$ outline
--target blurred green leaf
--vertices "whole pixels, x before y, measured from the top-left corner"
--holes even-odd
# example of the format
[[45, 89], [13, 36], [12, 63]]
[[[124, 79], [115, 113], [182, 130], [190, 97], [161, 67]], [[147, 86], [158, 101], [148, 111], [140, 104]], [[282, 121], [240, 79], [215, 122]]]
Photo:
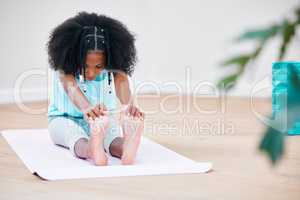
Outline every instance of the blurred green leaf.
[[217, 84], [218, 88], [227, 90], [228, 89], [232, 88], [235, 84], [236, 81], [239, 76], [239, 74], [237, 73], [235, 74], [229, 75], [221, 79]]
[[264, 42], [260, 44], [255, 50], [252, 55], [252, 59], [255, 59], [257, 56], [258, 58], [258, 56], [261, 52], [263, 48], [264, 44]]
[[264, 41], [274, 36], [281, 31], [282, 27], [282, 25], [271, 25], [273, 26], [261, 29], [247, 31], [237, 38], [237, 40], [238, 42], [250, 40], [255, 40]]
[[295, 34], [295, 32], [296, 24], [294, 23], [287, 22], [284, 27], [282, 31], [282, 43], [280, 47], [279, 58], [277, 59], [282, 60], [286, 52], [287, 47], [290, 42], [294, 36]]
[[245, 66], [250, 59], [251, 59], [251, 55], [239, 55], [241, 56], [236, 56], [227, 60], [222, 63], [223, 67], [224, 66], [234, 65]]
[[271, 127], [270, 126], [262, 139], [262, 140], [260, 144], [259, 149], [267, 154], [271, 161], [273, 165], [280, 160], [284, 152], [284, 134], [279, 131], [274, 129]]

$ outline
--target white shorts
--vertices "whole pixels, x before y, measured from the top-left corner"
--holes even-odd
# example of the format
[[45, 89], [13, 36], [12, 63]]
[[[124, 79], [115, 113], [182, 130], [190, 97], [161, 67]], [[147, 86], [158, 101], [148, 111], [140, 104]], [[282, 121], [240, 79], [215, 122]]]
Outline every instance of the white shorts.
[[[85, 137], [88, 141], [90, 135], [89, 124], [82, 118], [67, 116], [51, 116], [49, 118], [48, 127], [51, 138], [54, 144], [62, 146], [69, 149], [74, 156], [76, 156], [75, 151], [75, 145], [78, 140]], [[110, 155], [109, 147], [113, 140], [117, 137], [121, 137], [120, 127], [118, 123], [114, 118], [110, 117], [109, 126], [105, 134], [104, 143], [104, 150]]]

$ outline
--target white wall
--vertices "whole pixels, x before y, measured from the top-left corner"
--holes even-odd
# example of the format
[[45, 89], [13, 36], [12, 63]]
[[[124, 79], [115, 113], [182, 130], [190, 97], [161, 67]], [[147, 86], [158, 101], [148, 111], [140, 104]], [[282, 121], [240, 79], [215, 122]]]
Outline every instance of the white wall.
[[[54, 0], [50, 1], [29, 0], [25, 1], [9, 0], [2, 0], [0, 4], [0, 41], [1, 47], [0, 51], [1, 61], [0, 86], [0, 102], [13, 102], [13, 90], [16, 81], [22, 73], [35, 68], [46, 75], [48, 67], [46, 50], [45, 46], [50, 32], [54, 27], [69, 17], [73, 16], [79, 11], [91, 11], [105, 14], [118, 19], [125, 23], [131, 30], [137, 34], [137, 44], [139, 60], [133, 79], [133, 84], [138, 85], [144, 81], [151, 81], [159, 84], [163, 92], [177, 91], [175, 87], [167, 87], [163, 84], [169, 81], [175, 81], [184, 86], [186, 85], [185, 70], [188, 66], [191, 74], [189, 91], [185, 86], [181, 92], [190, 92], [197, 83], [204, 81], [215, 83], [218, 78], [226, 72], [218, 67], [219, 63], [229, 55], [249, 49], [253, 45], [232, 46], [232, 39], [241, 32], [248, 28], [267, 25], [289, 14], [299, 0], [227, 0], [223, 1], [211, 0], [178, 1], [140, 0], [125, 1], [117, 0], [64, 1]], [[239, 95], [248, 95], [252, 84], [271, 73], [271, 64], [276, 55], [275, 47], [279, 44], [278, 40], [268, 46], [267, 51], [243, 78], [233, 93]], [[22, 95], [25, 100], [34, 100], [45, 99], [47, 95], [47, 76], [35, 75], [26, 80], [22, 85]], [[300, 57], [300, 48], [293, 47], [289, 54], [287, 59], [294, 60]], [[139, 92], [153, 92], [153, 87], [144, 87]], [[203, 88], [202, 92], [197, 92], [204, 94], [212, 92], [207, 88]], [[265, 95], [270, 95], [269, 89]]]

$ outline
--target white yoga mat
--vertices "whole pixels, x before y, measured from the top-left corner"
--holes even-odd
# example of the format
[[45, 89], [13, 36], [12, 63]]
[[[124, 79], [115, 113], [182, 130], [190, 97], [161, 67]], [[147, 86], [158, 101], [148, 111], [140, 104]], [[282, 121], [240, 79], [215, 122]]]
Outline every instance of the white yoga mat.
[[2, 134], [12, 148], [30, 171], [32, 173], [37, 175], [46, 180], [54, 180], [73, 179], [99, 177], [114, 177], [127, 176], [150, 175], [172, 174], [195, 173], [205, 173], [212, 169], [212, 164], [208, 162], [199, 163], [185, 157], [171, 150], [144, 137], [142, 138], [140, 147], [137, 155], [135, 164], [125, 166], [120, 164], [120, 160], [113, 157], [109, 157], [109, 166], [93, 166], [90, 162], [76, 158], [67, 149], [54, 145], [51, 140], [47, 129], [17, 129], [15, 130], [8, 130], [2, 131]]

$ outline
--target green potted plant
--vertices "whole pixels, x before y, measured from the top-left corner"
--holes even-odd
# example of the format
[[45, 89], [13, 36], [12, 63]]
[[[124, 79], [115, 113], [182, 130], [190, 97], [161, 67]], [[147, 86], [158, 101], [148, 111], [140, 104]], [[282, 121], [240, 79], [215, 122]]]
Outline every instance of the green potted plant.
[[[257, 46], [250, 52], [245, 54], [237, 55], [225, 60], [221, 65], [223, 67], [234, 67], [238, 70], [228, 75], [219, 80], [217, 84], [220, 89], [229, 90], [234, 87], [238, 79], [244, 72], [247, 66], [251, 65], [252, 62], [257, 59], [266, 46], [266, 44], [276, 37], [281, 38], [281, 44], [278, 51], [277, 61], [281, 61], [285, 58], [286, 51], [296, 34], [296, 30], [300, 25], [300, 4], [294, 11], [293, 19], [284, 18], [281, 22], [273, 24], [264, 28], [247, 31], [239, 36], [236, 41], [238, 42], [253, 41]], [[291, 79], [294, 86], [294, 92], [290, 91], [287, 95], [289, 100], [286, 105], [286, 108], [279, 112], [287, 112], [287, 116], [286, 121], [287, 129], [276, 129], [276, 123], [283, 123], [275, 120], [273, 126], [269, 126], [259, 145], [259, 149], [266, 153], [274, 165], [282, 157], [284, 150], [284, 138], [289, 128], [293, 126], [294, 123], [300, 115], [300, 78], [296, 71], [292, 70], [292, 74]]]

